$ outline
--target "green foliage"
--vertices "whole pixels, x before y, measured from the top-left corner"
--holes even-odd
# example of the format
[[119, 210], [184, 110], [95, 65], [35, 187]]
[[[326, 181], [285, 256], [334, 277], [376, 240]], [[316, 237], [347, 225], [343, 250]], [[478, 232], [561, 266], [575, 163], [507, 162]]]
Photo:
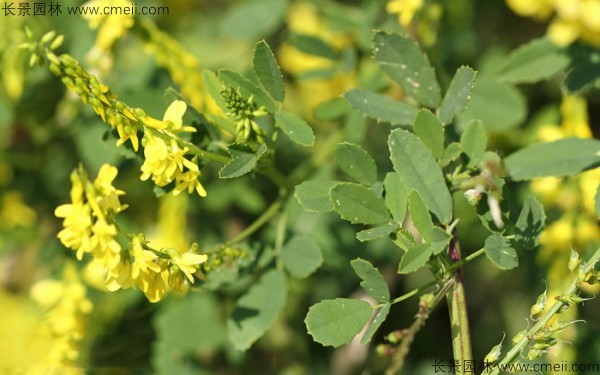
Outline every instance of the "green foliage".
[[500, 269], [506, 270], [514, 268], [518, 266], [518, 260], [516, 250], [511, 245], [510, 241], [506, 238], [499, 234], [496, 233], [492, 234], [486, 239], [484, 247], [486, 256]]
[[344, 93], [344, 98], [355, 108], [368, 117], [376, 120], [379, 122], [389, 123], [392, 125], [412, 125], [417, 111], [417, 109], [413, 106], [373, 92], [361, 89], [353, 89]]
[[334, 60], [338, 58], [338, 54], [334, 47], [333, 47], [318, 37], [310, 35], [295, 33], [291, 33], [288, 40], [294, 47], [303, 52], [312, 55], [322, 57], [329, 59]]
[[600, 161], [600, 141], [592, 139], [572, 138], [567, 138], [551, 142], [532, 145], [522, 149], [510, 155], [504, 159], [505, 164], [511, 177], [516, 180], [525, 180], [547, 176], [571, 176], [593, 167], [597, 166]]
[[462, 66], [456, 72], [442, 101], [439, 112], [439, 117], [442, 124], [448, 124], [452, 121], [454, 117], [462, 113], [470, 99], [473, 90], [476, 73], [475, 71], [468, 67]]
[[312, 146], [314, 142], [315, 138], [314, 132], [307, 122], [288, 112], [280, 111], [275, 113], [275, 118], [276, 126], [282, 130], [291, 140], [298, 144], [305, 146]]
[[439, 159], [443, 156], [445, 139], [444, 129], [436, 116], [427, 109], [423, 109], [418, 112], [414, 122], [414, 132], [429, 149], [432, 153], [435, 159]]
[[239, 177], [253, 170], [261, 156], [268, 150], [264, 144], [254, 150], [253, 148], [243, 144], [234, 144], [229, 146], [228, 150], [231, 156], [231, 160], [220, 170], [219, 174], [221, 178], [234, 178]]
[[407, 93], [421, 104], [428, 107], [436, 107], [441, 100], [440, 89], [435, 76], [435, 73], [429, 62], [429, 58], [420, 51], [419, 47], [410, 37], [382, 32], [378, 32], [374, 34], [373, 43], [373, 50], [375, 59], [384, 71], [401, 86]]
[[508, 82], [515, 83], [533, 83], [550, 78], [567, 67], [569, 64], [570, 60], [565, 51], [546, 38], [541, 38], [529, 42], [515, 50], [507, 57], [498, 73], [501, 79]]
[[377, 180], [377, 168], [375, 162], [371, 156], [361, 147], [359, 145], [347, 143], [341, 143], [336, 147], [335, 154], [335, 158], [339, 168], [359, 183], [369, 186], [373, 185]]
[[319, 213], [325, 213], [333, 210], [334, 206], [330, 199], [330, 190], [339, 183], [335, 181], [317, 180], [310, 181], [305, 181], [295, 187], [295, 196], [303, 208], [308, 211]]
[[519, 248], [532, 249], [539, 245], [539, 236], [544, 228], [546, 216], [542, 204], [533, 196], [529, 196], [525, 201], [515, 224], [515, 243]]
[[274, 55], [267, 43], [263, 40], [256, 45], [254, 53], [253, 65], [254, 71], [263, 88], [269, 93], [272, 98], [279, 102], [283, 102], [285, 95], [285, 90], [283, 77]]
[[239, 350], [246, 351], [268, 329], [284, 307], [287, 299], [287, 283], [285, 275], [281, 271], [275, 270], [271, 270], [263, 275], [258, 282], [249, 289], [238, 301], [227, 323], [228, 336], [231, 343]]
[[487, 147], [487, 136], [483, 125], [481, 121], [474, 120], [469, 123], [464, 133], [461, 135], [460, 142], [463, 151], [469, 158], [469, 165], [473, 166], [477, 165], [481, 162]]
[[390, 151], [390, 158], [401, 182], [408, 188], [415, 189], [420, 193], [427, 204], [431, 212], [437, 217], [439, 221], [446, 224], [450, 222], [452, 215], [452, 199], [448, 190], [441, 170], [428, 148], [424, 145], [422, 141], [411, 133], [402, 129], [396, 129], [391, 132], [389, 138], [388, 143]]
[[323, 261], [323, 256], [319, 245], [311, 237], [303, 236], [295, 236], [284, 245], [279, 256], [287, 271], [293, 276], [297, 278], [303, 278], [307, 277], [318, 269], [321, 265]]
[[389, 218], [389, 214], [385, 206], [384, 198], [378, 196], [370, 189], [362, 185], [351, 183], [340, 183], [332, 188], [330, 192], [330, 198], [335, 211], [340, 215], [342, 219], [355, 223], [359, 223], [367, 225], [382, 224], [388, 222]]
[[324, 300], [312, 306], [307, 315], [305, 321], [308, 333], [312, 335], [314, 340], [325, 346], [329, 346], [338, 347], [351, 341], [362, 329], [369, 319], [373, 310], [370, 304], [364, 301], [360, 300], [341, 298], [330, 300]]
[[360, 258], [358, 258], [350, 262], [350, 263], [355, 272], [362, 280], [360, 284], [365, 291], [379, 302], [384, 303], [389, 302], [390, 294], [386, 283], [383, 277], [377, 269], [369, 262]]
[[472, 97], [463, 114], [459, 116], [461, 122], [465, 123], [472, 120], [481, 120], [487, 129], [493, 132], [500, 132], [507, 131], [517, 126], [520, 122], [524, 120], [526, 115], [526, 104], [524, 98], [517, 89], [493, 77], [481, 74], [477, 76], [474, 86]]

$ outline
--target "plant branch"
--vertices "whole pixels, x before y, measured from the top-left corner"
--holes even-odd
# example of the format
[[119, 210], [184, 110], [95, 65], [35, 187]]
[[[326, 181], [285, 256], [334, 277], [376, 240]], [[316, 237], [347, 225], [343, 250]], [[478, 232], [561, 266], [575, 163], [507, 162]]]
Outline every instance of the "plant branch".
[[[496, 375], [500, 374], [500, 369], [504, 366], [512, 362], [526, 346], [536, 334], [542, 330], [552, 317], [571, 305], [569, 302], [558, 300], [542, 315], [534, 326], [511, 348], [500, 362], [494, 368], [489, 374], [492, 375]], [[580, 277], [581, 274], [585, 275], [592, 271], [595, 265], [600, 259], [600, 249], [599, 247], [585, 265], [581, 266], [576, 277], [570, 285], [564, 292], [563, 295], [572, 295], [577, 292], [579, 283], [581, 282]]]

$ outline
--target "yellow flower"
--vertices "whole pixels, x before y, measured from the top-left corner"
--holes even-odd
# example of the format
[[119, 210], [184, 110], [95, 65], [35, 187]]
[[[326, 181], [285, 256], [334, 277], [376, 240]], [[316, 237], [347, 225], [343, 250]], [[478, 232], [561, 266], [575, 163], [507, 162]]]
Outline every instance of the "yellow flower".
[[81, 260], [84, 253], [92, 251], [89, 242], [91, 232], [92, 222], [90, 205], [79, 203], [61, 205], [55, 209], [55, 217], [64, 218], [63, 223], [64, 228], [59, 232], [57, 236], [63, 244], [67, 247], [77, 251], [77, 258]]
[[133, 280], [143, 279], [144, 275], [161, 272], [161, 268], [159, 264], [155, 262], [158, 257], [154, 252], [144, 249], [143, 244], [144, 240], [142, 235], [139, 235], [132, 238], [130, 254], [133, 259], [131, 267], [131, 276]]
[[0, 199], [0, 227], [11, 229], [19, 226], [26, 227], [32, 226], [36, 219], [36, 214], [34, 210], [23, 202], [22, 195], [17, 191], [8, 191], [2, 195]]
[[386, 4], [386, 9], [388, 13], [398, 13], [398, 18], [399, 22], [402, 26], [407, 27], [411, 22], [416, 12], [422, 8], [423, 4], [423, 0], [391, 0]]
[[[93, 15], [91, 11], [82, 16], [87, 19], [91, 28], [94, 29], [99, 28], [96, 45], [100, 50], [108, 51], [116, 41], [126, 34], [127, 30], [133, 26], [134, 22], [134, 14], [105, 14], [101, 11]], [[111, 0], [107, 2], [106, 0], [91, 0], [82, 5], [82, 7], [87, 7], [91, 9], [96, 8], [102, 10], [105, 6], [116, 7], [123, 9], [133, 7], [134, 4], [125, 0]]]
[[179, 174], [176, 179], [176, 185], [173, 191], [173, 194], [176, 195], [187, 189], [190, 194], [195, 190], [201, 197], [205, 197], [207, 194], [202, 184], [198, 180], [199, 175], [200, 177], [200, 172], [191, 170], [184, 173]]
[[168, 288], [168, 284], [169, 272], [165, 270], [158, 273], [147, 273], [143, 274], [139, 282], [140, 287], [146, 296], [149, 301], [153, 303], [160, 301], [165, 294]]
[[127, 289], [133, 287], [133, 281], [131, 277], [132, 271], [131, 263], [129, 259], [122, 258], [120, 262], [113, 268], [108, 270], [106, 277], [106, 289], [112, 292], [116, 291], [120, 289]]
[[206, 254], [197, 254], [189, 251], [180, 255], [177, 254], [171, 258], [172, 262], [176, 265], [179, 270], [185, 274], [190, 283], [193, 283], [193, 274], [197, 271], [200, 264], [205, 262], [208, 258]]
[[120, 255], [121, 247], [115, 238], [117, 234], [117, 230], [114, 224], [109, 224], [103, 219], [98, 219], [94, 224], [92, 228], [93, 235], [90, 239], [90, 244], [93, 250], [94, 256], [96, 260], [105, 265], [106, 268], [111, 269], [117, 266], [120, 261]]

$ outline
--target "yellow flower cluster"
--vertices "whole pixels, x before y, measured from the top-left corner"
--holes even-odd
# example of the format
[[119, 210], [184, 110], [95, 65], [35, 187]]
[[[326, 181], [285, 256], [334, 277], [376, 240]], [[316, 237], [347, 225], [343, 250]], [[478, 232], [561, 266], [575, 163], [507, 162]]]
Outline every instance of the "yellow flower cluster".
[[79, 278], [73, 264], [69, 263], [66, 268], [62, 280], [48, 279], [40, 280], [31, 287], [30, 292], [31, 298], [45, 310], [47, 327], [53, 340], [47, 359], [47, 365], [59, 368], [72, 365], [80, 358], [80, 347], [85, 331], [85, 318], [93, 311], [93, 304], [86, 296], [86, 288]]
[[547, 20], [551, 18], [550, 24], [548, 28], [548, 35], [557, 45], [566, 46], [572, 43], [579, 38], [595, 46], [600, 46], [600, 0], [506, 0], [509, 7], [516, 13], [525, 17], [530, 17], [540, 20]]
[[196, 245], [192, 246], [187, 252], [181, 253], [171, 248], [153, 249], [149, 247], [142, 234], [130, 235], [131, 243], [124, 249], [117, 240], [118, 226], [115, 216], [125, 209], [126, 205], [121, 205], [119, 198], [124, 192], [113, 187], [112, 183], [117, 175], [117, 169], [106, 164], [101, 167], [97, 177], [93, 182], [89, 181], [85, 173], [81, 168], [72, 173], [71, 203], [59, 206], [55, 211], [57, 217], [63, 218], [63, 228], [57, 236], [65, 246], [75, 250], [80, 261], [87, 252], [93, 256], [91, 267], [103, 270], [106, 274], [106, 288], [111, 291], [130, 288], [135, 286], [142, 290], [151, 302], [158, 302], [170, 288], [179, 291], [186, 290], [193, 281], [193, 274], [197, 271], [200, 264], [206, 261], [206, 255], [198, 254]]
[[140, 108], [131, 108], [117, 98], [109, 89], [81, 67], [77, 60], [66, 54], [58, 56], [52, 52], [63, 42], [61, 36], [56, 36], [53, 31], [45, 35], [39, 43], [29, 43], [24, 45], [33, 52], [33, 56], [44, 56], [50, 63], [49, 69], [62, 80], [66, 87], [77, 94], [83, 102], [89, 104], [105, 123], [117, 131], [119, 137], [117, 147], [129, 141], [136, 152], [139, 148], [138, 130], [144, 131], [143, 145], [146, 159], [142, 167], [142, 180], [152, 179], [159, 187], [175, 182], [174, 192], [177, 194], [187, 189], [190, 194], [195, 191], [201, 196], [206, 196], [206, 192], [198, 180], [201, 173], [197, 164], [184, 157], [190, 151], [189, 147], [180, 147], [183, 142], [176, 133], [196, 131], [193, 127], [183, 125], [182, 118], [187, 108], [186, 102], [175, 100], [168, 108], [162, 120], [158, 120], [148, 115]]
[[117, 231], [115, 216], [128, 206], [120, 204], [119, 197], [125, 193], [112, 187], [112, 182], [118, 173], [116, 168], [105, 163], [100, 169], [97, 177], [93, 183], [88, 180], [85, 172], [80, 168], [72, 172], [71, 177], [72, 186], [71, 191], [71, 203], [62, 205], [56, 208], [55, 215], [63, 220], [64, 229], [59, 232], [58, 237], [64, 245], [76, 251], [77, 259], [82, 260], [84, 254], [89, 253], [107, 268], [113, 268], [119, 263], [121, 248], [116, 239]]
[[173, 133], [179, 131], [196, 131], [193, 128], [182, 126], [182, 118], [188, 106], [182, 101], [174, 101], [167, 110], [162, 121], [149, 118], [144, 123], [157, 129], [145, 129], [143, 141], [145, 159], [141, 168], [142, 174], [140, 179], [145, 180], [151, 178], [157, 186], [163, 187], [175, 181], [174, 195], [178, 194], [185, 190], [189, 193], [195, 191], [202, 197], [208, 195], [198, 179], [201, 174], [198, 165], [185, 157], [189, 150], [188, 146], [181, 149]]

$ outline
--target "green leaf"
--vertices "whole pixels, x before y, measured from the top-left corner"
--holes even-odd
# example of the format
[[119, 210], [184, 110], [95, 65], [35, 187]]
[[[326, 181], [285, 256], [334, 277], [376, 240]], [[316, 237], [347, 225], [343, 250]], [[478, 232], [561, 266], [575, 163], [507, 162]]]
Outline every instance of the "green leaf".
[[414, 225], [425, 242], [430, 243], [432, 240], [434, 226], [428, 209], [421, 195], [418, 191], [413, 189], [409, 194], [408, 201], [408, 210]]
[[382, 303], [389, 302], [390, 296], [388, 286], [380, 272], [369, 262], [360, 258], [358, 258], [351, 261], [351, 265], [355, 272], [362, 280], [360, 284], [365, 291], [379, 302]]
[[473, 120], [468, 124], [466, 129], [461, 136], [460, 141], [463, 151], [469, 158], [469, 166], [476, 166], [481, 162], [487, 147], [487, 136], [483, 124], [477, 120]]
[[305, 181], [295, 187], [295, 192], [294, 194], [302, 207], [307, 211], [319, 213], [325, 213], [333, 210], [333, 205], [330, 199], [330, 190], [340, 182], [335, 181], [318, 180], [312, 180], [308, 181]]
[[362, 114], [379, 122], [389, 123], [392, 125], [411, 125], [416, 115], [417, 109], [413, 106], [373, 92], [361, 89], [353, 89], [343, 94], [343, 96], [355, 109], [359, 110]]
[[276, 101], [281, 102], [284, 100], [285, 92], [283, 77], [274, 55], [269, 46], [264, 40], [257, 43], [254, 52], [253, 67], [256, 75], [262, 86]]
[[595, 212], [598, 219], [600, 219], [600, 185], [599, 185], [596, 191], [594, 199], [595, 199]]
[[434, 70], [431, 66], [427, 56], [421, 52], [417, 43], [407, 36], [402, 36], [395, 34], [389, 34], [381, 31], [375, 33], [373, 43], [373, 49], [375, 58], [383, 70], [404, 89], [406, 93], [422, 105], [433, 108], [437, 107], [441, 99], [440, 89], [436, 79]]
[[370, 304], [362, 300], [340, 298], [330, 300], [325, 300], [311, 306], [306, 317], [305, 322], [308, 332], [313, 338], [317, 342], [325, 346], [330, 346], [337, 347], [349, 343], [363, 328], [370, 318], [373, 309]]
[[385, 320], [390, 311], [391, 305], [390, 303], [386, 303], [379, 309], [375, 317], [369, 326], [367, 330], [363, 336], [361, 340], [361, 344], [365, 345], [369, 343], [376, 332]]
[[463, 153], [463, 149], [461, 144], [457, 142], [451, 142], [446, 148], [442, 157], [442, 161], [441, 162], [442, 166], [446, 166], [452, 162], [458, 159], [461, 154]]
[[407, 274], [412, 273], [416, 271], [425, 265], [428, 261], [432, 254], [433, 249], [430, 244], [418, 244], [410, 249], [410, 250], [403, 255], [399, 265], [398, 274]]
[[229, 146], [228, 150], [232, 158], [226, 165], [222, 167], [219, 173], [220, 178], [234, 178], [239, 177], [251, 171], [256, 165], [260, 157], [265, 153], [267, 149], [265, 144], [262, 144], [256, 151], [246, 145], [240, 144], [233, 144]]
[[525, 120], [527, 111], [525, 99], [521, 93], [514, 87], [488, 76], [478, 75], [475, 82], [475, 86], [473, 90], [472, 97], [465, 110], [459, 117], [461, 123], [467, 123], [472, 120], [481, 120], [487, 129], [494, 132], [501, 132], [506, 131], [518, 125]]
[[504, 159], [505, 164], [511, 177], [516, 180], [527, 180], [539, 177], [552, 176], [571, 176], [590, 168], [597, 166], [600, 162], [600, 141], [595, 139], [579, 138], [565, 138], [553, 142], [537, 144], [532, 145], [522, 149], [510, 155]]
[[254, 97], [256, 105], [264, 106], [268, 112], [275, 112], [277, 108], [276, 104], [270, 96], [260, 87], [253, 82], [241, 75], [235, 72], [226, 69], [218, 70], [219, 79], [226, 85], [228, 85], [235, 89], [239, 90], [241, 95], [246, 98]]
[[230, 341], [236, 349], [243, 351], [247, 350], [254, 342], [262, 336], [276, 318], [285, 305], [287, 294], [287, 283], [286, 278], [283, 272], [279, 270], [271, 270], [264, 274], [257, 283], [250, 288], [246, 294], [239, 299], [233, 312], [227, 323], [228, 333]]
[[211, 294], [203, 293], [192, 293], [181, 299], [172, 299], [161, 307], [156, 313], [153, 324], [157, 336], [154, 347], [152, 359], [154, 369], [160, 374], [198, 374], [196, 370], [189, 362], [187, 357], [199, 353], [210, 355], [215, 354], [226, 344], [227, 336], [225, 326], [220, 315], [219, 306], [215, 298]]
[[299, 278], [304, 278], [310, 275], [320, 267], [323, 261], [323, 258], [320, 246], [312, 238], [305, 236], [294, 236], [291, 240], [284, 245], [279, 256], [283, 264], [292, 276]]
[[332, 60], [336, 60], [339, 56], [339, 55], [335, 48], [330, 45], [322, 39], [316, 36], [291, 32], [288, 41], [288, 42], [297, 49], [307, 54], [326, 58]]
[[308, 123], [296, 116], [288, 112], [280, 111], [275, 113], [275, 118], [276, 126], [280, 128], [291, 140], [298, 144], [305, 146], [312, 146], [314, 142], [315, 137], [312, 129]]
[[392, 238], [395, 244], [399, 247], [406, 252], [408, 252], [417, 245], [413, 236], [409, 231], [403, 228], [399, 228], [395, 234]]
[[405, 217], [407, 209], [407, 205], [409, 190], [404, 185], [396, 172], [388, 172], [384, 180], [385, 198], [385, 204], [395, 222], [401, 224]]
[[427, 109], [421, 109], [417, 114], [413, 126], [414, 132], [431, 151], [435, 159], [441, 158], [444, 152], [444, 142], [445, 144], [444, 128], [438, 119], [432, 112]]
[[444, 224], [448, 224], [452, 217], [452, 199], [448, 190], [442, 171], [429, 150], [418, 137], [407, 131], [402, 129], [396, 129], [391, 132], [388, 142], [392, 162], [394, 169], [398, 174], [403, 184], [408, 188], [412, 188], [418, 191], [422, 196], [430, 211]]
[[550, 78], [568, 66], [570, 60], [565, 50], [557, 46], [547, 38], [543, 37], [532, 41], [519, 47], [509, 55], [497, 75], [503, 80], [512, 83], [533, 83]]
[[323, 121], [333, 121], [338, 119], [347, 114], [351, 109], [348, 102], [341, 97], [335, 97], [320, 104], [314, 109], [313, 114], [316, 119]]
[[446, 249], [448, 246], [452, 237], [450, 234], [438, 227], [434, 227], [434, 230], [432, 236], [432, 241], [430, 245], [431, 249], [433, 255], [437, 255]]
[[526, 249], [532, 249], [539, 244], [539, 235], [544, 229], [546, 217], [543, 206], [533, 195], [530, 195], [524, 203], [518, 218], [515, 224], [515, 244], [519, 247]]
[[361, 242], [370, 241], [377, 239], [390, 234], [396, 231], [399, 227], [399, 225], [395, 223], [386, 224], [361, 231], [356, 234], [356, 238]]
[[377, 181], [377, 168], [375, 162], [369, 153], [360, 146], [355, 144], [347, 143], [339, 143], [335, 150], [335, 156], [336, 162], [342, 171], [343, 171], [359, 183], [370, 186]]
[[372, 190], [364, 186], [352, 183], [340, 183], [332, 188], [330, 192], [330, 198], [336, 212], [345, 220], [355, 223], [359, 223], [367, 225], [373, 225], [387, 223], [389, 220], [389, 214], [385, 206], [383, 198], [376, 196]]
[[487, 257], [500, 269], [506, 270], [514, 268], [518, 266], [518, 260], [516, 250], [511, 247], [510, 241], [501, 235], [496, 233], [490, 235], [486, 240], [484, 246], [484, 250]]
[[239, 40], [255, 41], [265, 37], [277, 29], [277, 28], [284, 20], [288, 5], [288, 0], [248, 0], [246, 1], [233, 3], [223, 16], [220, 26], [220, 31], [224, 37]]
[[600, 49], [589, 46], [583, 43], [575, 43], [569, 47], [568, 52], [572, 62], [569, 68], [569, 72], [565, 80], [564, 85], [569, 92], [577, 92], [582, 90], [587, 86], [600, 78]]
[[452, 121], [454, 117], [462, 113], [471, 97], [472, 90], [473, 91], [476, 72], [469, 67], [461, 66], [456, 72], [444, 97], [439, 112], [439, 118], [443, 125], [448, 124]]

